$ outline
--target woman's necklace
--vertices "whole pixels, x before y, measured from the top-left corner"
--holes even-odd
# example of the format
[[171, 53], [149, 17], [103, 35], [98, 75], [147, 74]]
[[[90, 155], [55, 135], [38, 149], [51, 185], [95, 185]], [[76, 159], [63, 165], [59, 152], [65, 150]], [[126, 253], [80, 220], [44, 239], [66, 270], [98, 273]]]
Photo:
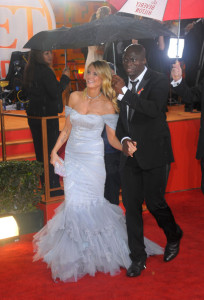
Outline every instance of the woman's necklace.
[[86, 95], [89, 100], [94, 100], [98, 98], [102, 95], [102, 92], [100, 92], [97, 96], [93, 97], [89, 96], [87, 92]]

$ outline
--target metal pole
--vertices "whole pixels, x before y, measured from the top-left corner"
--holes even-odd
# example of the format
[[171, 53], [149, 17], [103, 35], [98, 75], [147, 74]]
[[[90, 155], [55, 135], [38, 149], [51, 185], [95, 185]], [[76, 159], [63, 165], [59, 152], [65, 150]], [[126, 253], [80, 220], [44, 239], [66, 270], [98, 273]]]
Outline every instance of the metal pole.
[[65, 69], [67, 66], [67, 49], [64, 50], [65, 58]]
[[199, 81], [201, 71], [203, 67], [204, 63], [204, 39], [203, 41], [201, 51], [199, 60], [198, 69], [196, 77], [195, 85], [197, 86]]
[[1, 98], [0, 101], [0, 111], [1, 127], [1, 133], [2, 149], [2, 160], [5, 161], [6, 161], [6, 152], [5, 137], [5, 128], [4, 121], [3, 106], [3, 102]]
[[178, 28], [177, 43], [177, 50], [176, 57], [178, 58], [179, 57], [178, 52], [179, 54], [179, 46], [180, 32], [181, 18], [181, 4], [182, 0], [180, 0], [179, 3], [179, 15]]
[[114, 69], [115, 75], [116, 73], [116, 61], [115, 50], [115, 46], [113, 41], [112, 45], [113, 51], [113, 57]]
[[47, 132], [47, 122], [46, 118], [42, 117], [42, 136], [43, 152], [44, 170], [44, 174], [45, 192], [45, 202], [48, 202], [50, 198], [50, 189], [49, 172], [48, 149]]

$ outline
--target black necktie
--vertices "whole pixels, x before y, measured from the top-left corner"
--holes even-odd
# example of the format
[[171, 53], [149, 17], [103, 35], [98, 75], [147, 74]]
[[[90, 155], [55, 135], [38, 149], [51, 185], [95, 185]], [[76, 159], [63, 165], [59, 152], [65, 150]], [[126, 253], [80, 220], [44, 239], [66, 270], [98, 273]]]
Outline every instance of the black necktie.
[[130, 82], [132, 85], [132, 87], [131, 91], [134, 95], [136, 92], [136, 86], [139, 81], [140, 80], [135, 80], [137, 81], [130, 81]]
[[[129, 82], [133, 85], [132, 86], [131, 92], [134, 94], [136, 94], [136, 86], [139, 81], [140, 80], [135, 80], [137, 81], [131, 81]], [[129, 105], [128, 121], [130, 121], [134, 112], [134, 108], [133, 110]]]

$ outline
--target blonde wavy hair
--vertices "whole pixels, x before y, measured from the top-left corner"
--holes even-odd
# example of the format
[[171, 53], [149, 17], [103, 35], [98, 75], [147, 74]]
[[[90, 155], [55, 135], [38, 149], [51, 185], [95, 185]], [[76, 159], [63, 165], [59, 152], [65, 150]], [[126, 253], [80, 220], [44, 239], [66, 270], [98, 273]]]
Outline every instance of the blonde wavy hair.
[[[98, 75], [102, 80], [102, 85], [101, 90], [104, 96], [110, 100], [113, 104], [113, 106], [116, 112], [119, 113], [119, 108], [117, 104], [117, 98], [115, 90], [113, 89], [111, 85], [112, 81], [112, 76], [111, 69], [108, 63], [104, 60], [96, 60], [98, 61], [91, 62], [88, 67], [93, 66], [95, 69]], [[86, 90], [85, 88], [85, 92], [86, 94]]]

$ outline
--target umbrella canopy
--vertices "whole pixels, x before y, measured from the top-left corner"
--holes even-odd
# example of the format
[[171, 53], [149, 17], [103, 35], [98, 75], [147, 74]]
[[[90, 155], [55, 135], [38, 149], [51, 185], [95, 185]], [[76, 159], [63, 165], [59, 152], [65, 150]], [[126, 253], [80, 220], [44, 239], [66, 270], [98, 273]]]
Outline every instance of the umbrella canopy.
[[144, 39], [155, 38], [161, 35], [168, 36], [175, 36], [172, 32], [168, 30], [165, 26], [156, 21], [150, 19], [138, 20], [130, 17], [126, 17], [117, 15], [110, 15], [98, 20], [97, 20], [74, 27], [67, 31], [59, 37], [56, 41], [56, 47], [64, 49], [69, 48], [80, 48], [93, 45], [98, 45], [103, 43], [126, 40], [133, 39]]
[[63, 26], [61, 28], [50, 30], [43, 31], [39, 32], [32, 37], [24, 46], [23, 48], [27, 48], [31, 49], [44, 51], [56, 49], [60, 49], [60, 45], [58, 45], [59, 47], [56, 46], [56, 42], [62, 35], [70, 30], [70, 28]]
[[[110, 3], [118, 10], [122, 12], [138, 15], [163, 21], [170, 20], [184, 19], [195, 18], [200, 18], [204, 17], [204, 1], [202, 0], [156, 0], [157, 1], [149, 0], [143, 0], [139, 1], [133, 0], [106, 0]], [[179, 13], [180, 1], [181, 3], [181, 8]]]

